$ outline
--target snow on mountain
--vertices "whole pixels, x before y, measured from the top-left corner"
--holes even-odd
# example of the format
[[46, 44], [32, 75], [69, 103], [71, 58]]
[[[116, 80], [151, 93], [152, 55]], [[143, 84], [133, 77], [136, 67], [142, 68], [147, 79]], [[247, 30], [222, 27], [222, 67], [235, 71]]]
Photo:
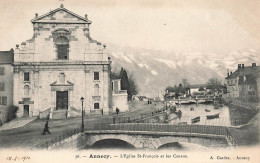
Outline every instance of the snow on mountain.
[[208, 79], [212, 77], [217, 77], [222, 80], [226, 77], [227, 69], [233, 71], [237, 69], [237, 64], [242, 63], [248, 66], [252, 63], [258, 61], [259, 54], [256, 50], [252, 49], [248, 49], [229, 52], [228, 53], [216, 54], [212, 53], [206, 54], [200, 52], [188, 53], [176, 53], [172, 51], [166, 51], [145, 49], [130, 47], [125, 48], [114, 44], [110, 44], [107, 46], [112, 62], [112, 71], [117, 72], [123, 67], [130, 73], [134, 74], [138, 88], [140, 89], [140, 94], [149, 96], [153, 97], [158, 95], [158, 91], [164, 90], [167, 86], [171, 85], [172, 86], [181, 82], [182, 78], [186, 78], [192, 84], [198, 84], [207, 82]]

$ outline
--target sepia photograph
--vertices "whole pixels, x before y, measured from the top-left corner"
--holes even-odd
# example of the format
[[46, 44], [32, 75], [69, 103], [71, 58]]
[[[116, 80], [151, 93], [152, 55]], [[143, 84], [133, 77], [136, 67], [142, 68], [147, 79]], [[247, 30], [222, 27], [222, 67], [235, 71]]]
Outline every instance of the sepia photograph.
[[259, 127], [260, 91], [260, 0], [254, 0], [171, 0], [121, 0], [37, 0], [0, 0], [0, 12], [1, 16], [0, 29], [0, 162], [22, 162], [26, 163], [51, 162], [160, 162], [197, 162], [204, 163], [260, 162]]

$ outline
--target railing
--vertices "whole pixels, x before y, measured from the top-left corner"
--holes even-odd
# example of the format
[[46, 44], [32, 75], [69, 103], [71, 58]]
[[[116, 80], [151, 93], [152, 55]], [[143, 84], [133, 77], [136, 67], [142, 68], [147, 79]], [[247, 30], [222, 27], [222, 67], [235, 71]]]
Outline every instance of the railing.
[[[216, 126], [194, 125], [180, 125], [160, 124], [138, 123], [110, 124], [98, 123], [93, 125], [91, 128], [88, 128], [84, 131], [88, 132], [95, 133], [95, 131], [100, 134], [111, 133], [119, 134], [122, 133], [126, 134], [128, 133], [132, 134], [134, 133], [139, 134], [143, 134], [148, 135], [146, 134], [157, 135], [170, 135], [175, 134], [173, 135], [193, 136], [197, 134], [197, 136], [204, 136], [202, 135], [211, 136], [220, 136], [225, 137], [228, 142], [230, 142], [232, 146], [236, 147], [237, 143], [235, 139], [227, 127], [223, 126]], [[47, 149], [49, 147], [54, 144], [62, 141], [76, 134], [80, 133], [81, 129], [75, 129], [73, 130], [67, 131], [65, 132], [61, 135], [53, 139], [37, 145], [33, 148], [39, 148], [43, 149], [43, 148]]]
[[259, 107], [260, 103], [251, 102], [247, 101], [242, 101], [238, 99], [228, 98], [227, 98], [223, 100], [228, 104], [235, 105], [246, 108], [254, 110], [259, 111], [260, 105]]
[[48, 118], [50, 114], [51, 110], [51, 108], [47, 109], [39, 113], [39, 117], [40, 119], [43, 118]]
[[116, 123], [128, 123], [137, 122], [144, 119], [151, 117], [161, 115], [159, 114], [163, 114], [166, 109], [167, 108], [161, 108], [163, 109], [158, 109], [154, 111], [145, 113], [142, 113], [137, 115], [131, 116], [123, 116], [113, 117], [113, 121], [114, 125]]
[[81, 129], [79, 128], [74, 129], [69, 131], [64, 132], [63, 134], [52, 139], [36, 145], [37, 146], [32, 147], [35, 149], [46, 149], [52, 145], [56, 143], [60, 142], [76, 134], [80, 133]]
[[79, 110], [73, 107], [69, 108], [72, 109], [70, 110], [78, 113], [81, 113], [81, 110]]
[[236, 147], [238, 146], [237, 142], [232, 134], [228, 128], [226, 128], [227, 132], [226, 137], [226, 139], [230, 141], [233, 146]]

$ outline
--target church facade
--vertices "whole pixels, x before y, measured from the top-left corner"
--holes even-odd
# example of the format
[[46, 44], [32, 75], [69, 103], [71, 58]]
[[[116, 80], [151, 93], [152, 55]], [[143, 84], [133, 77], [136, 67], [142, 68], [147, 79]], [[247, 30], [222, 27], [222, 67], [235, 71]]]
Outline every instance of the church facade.
[[82, 103], [81, 99], [83, 96], [83, 108], [86, 114], [109, 114], [112, 110], [110, 109], [112, 104], [112, 95], [110, 81], [111, 62], [107, 55], [106, 46], [95, 40], [90, 37], [89, 29], [91, 22], [86, 15], [82, 17], [68, 10], [62, 4], [60, 7], [41, 16], [35, 13], [35, 18], [31, 20], [33, 27], [34, 33], [32, 38], [16, 46], [14, 53], [13, 101], [13, 105], [20, 107], [16, 115], [19, 117], [33, 116], [56, 118], [67, 118], [81, 115]]

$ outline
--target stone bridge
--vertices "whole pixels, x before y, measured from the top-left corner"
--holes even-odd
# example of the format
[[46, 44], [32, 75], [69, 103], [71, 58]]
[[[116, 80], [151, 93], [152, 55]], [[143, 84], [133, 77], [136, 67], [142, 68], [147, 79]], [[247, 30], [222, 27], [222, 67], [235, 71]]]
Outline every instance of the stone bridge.
[[49, 146], [48, 149], [68, 148], [79, 149], [97, 148], [105, 144], [110, 145], [120, 144], [126, 146], [130, 148], [141, 149], [158, 149], [166, 147], [178, 143], [188, 143], [197, 144], [208, 147], [236, 147], [236, 142], [232, 135], [227, 127], [221, 126], [188, 125], [180, 125], [158, 124], [144, 124], [138, 123], [134, 124], [132, 123], [130, 124], [114, 124], [102, 127], [102, 129], [98, 127], [94, 128], [96, 129], [88, 130], [83, 133], [78, 134], [56, 143]]

